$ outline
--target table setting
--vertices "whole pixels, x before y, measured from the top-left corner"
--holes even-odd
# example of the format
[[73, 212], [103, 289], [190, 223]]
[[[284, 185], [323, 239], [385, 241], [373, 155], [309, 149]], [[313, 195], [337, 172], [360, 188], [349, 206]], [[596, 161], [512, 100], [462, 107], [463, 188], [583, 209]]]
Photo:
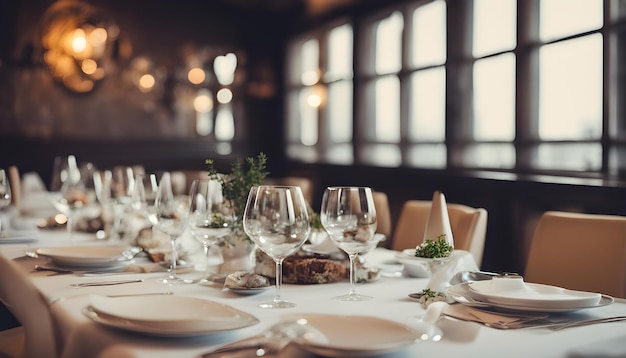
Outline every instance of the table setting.
[[[202, 244], [188, 228], [176, 230], [170, 244], [195, 243], [198, 251], [188, 265], [170, 255], [173, 265], [153, 261], [143, 248], [121, 240], [103, 240], [88, 232], [74, 232], [70, 243], [64, 230], [36, 230], [35, 241], [13, 243], [0, 246], [0, 260], [9, 261], [11, 270], [0, 272], [2, 282], [18, 279], [34, 287], [47, 302], [60, 357], [234, 357], [239, 356], [328, 357], [410, 357], [426, 355], [500, 357], [545, 357], [594, 356], [603, 352], [617, 352], [615, 357], [625, 354], [626, 300], [594, 292], [582, 292], [524, 281], [523, 275], [480, 271], [469, 251], [454, 249], [453, 237], [445, 217], [434, 214], [423, 240], [416, 243], [415, 249], [396, 251], [376, 247], [381, 237], [375, 235], [375, 211], [360, 210], [368, 207], [354, 198], [370, 201], [367, 187], [340, 187], [347, 199], [327, 194], [319, 216], [329, 236], [307, 240], [311, 230], [307, 209], [298, 187], [253, 186], [243, 216], [243, 228], [272, 263], [273, 274], [265, 275], [268, 261], [245, 270], [223, 273], [219, 279], [211, 279], [206, 248], [218, 249], [220, 243]], [[343, 272], [333, 279], [282, 282], [281, 277], [306, 268], [306, 275], [316, 275], [315, 266], [321, 262], [342, 266]], [[443, 257], [419, 256], [432, 249]], [[344, 254], [338, 262], [326, 253]], [[175, 215], [185, 221], [194, 214]], [[510, 349], [523, 341], [523, 349]], [[443, 200], [438, 209], [446, 209]]]

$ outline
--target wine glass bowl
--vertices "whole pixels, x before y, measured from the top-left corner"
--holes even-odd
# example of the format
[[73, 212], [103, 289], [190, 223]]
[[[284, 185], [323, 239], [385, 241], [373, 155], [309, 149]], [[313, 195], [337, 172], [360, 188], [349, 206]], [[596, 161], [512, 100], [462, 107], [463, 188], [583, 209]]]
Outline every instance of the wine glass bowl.
[[191, 202], [190, 206], [189, 225], [190, 230], [195, 239], [202, 244], [206, 258], [206, 266], [204, 276], [199, 282], [202, 283], [210, 283], [217, 279], [224, 278], [216, 273], [210, 273], [210, 248], [218, 244], [222, 238], [231, 232], [233, 224], [233, 219], [224, 204], [221, 185], [218, 181], [209, 179], [195, 179], [192, 183], [190, 194], [190, 198]]
[[295, 307], [294, 303], [282, 300], [280, 290], [282, 283], [282, 264], [284, 259], [298, 250], [306, 240], [310, 232], [310, 226], [307, 206], [299, 186], [257, 186], [250, 189], [243, 217], [243, 226], [246, 233], [256, 245], [260, 249], [273, 259], [276, 265], [276, 293], [273, 301], [258, 305], [262, 308], [282, 308]]
[[376, 212], [371, 189], [367, 187], [328, 187], [325, 191], [323, 196], [320, 217], [322, 225], [329, 235], [332, 241], [341, 249], [347, 253], [350, 259], [350, 290], [348, 294], [337, 297], [337, 299], [347, 301], [359, 301], [372, 298], [355, 292], [355, 262], [358, 254], [367, 252], [377, 245], [379, 240], [375, 233], [377, 226]]
[[183, 283], [188, 283], [189, 281], [181, 278], [176, 274], [178, 256], [177, 249], [177, 240], [187, 228], [189, 215], [190, 203], [189, 197], [183, 196], [174, 196], [169, 173], [166, 172], [161, 179], [155, 201], [154, 209], [149, 212], [148, 217], [151, 223], [159, 230], [169, 235], [171, 244], [171, 268], [167, 277], [158, 281], [165, 284], [173, 285]]
[[86, 175], [82, 175], [77, 163], [75, 156], [69, 155], [67, 158], [68, 163], [67, 172], [67, 176], [62, 184], [59, 192], [50, 193], [50, 200], [57, 210], [66, 216], [67, 220], [66, 224], [69, 241], [72, 241], [72, 233], [74, 229], [74, 222], [76, 218], [76, 214], [81, 210], [90, 206], [96, 202], [96, 189], [94, 188], [92, 178], [88, 178]]

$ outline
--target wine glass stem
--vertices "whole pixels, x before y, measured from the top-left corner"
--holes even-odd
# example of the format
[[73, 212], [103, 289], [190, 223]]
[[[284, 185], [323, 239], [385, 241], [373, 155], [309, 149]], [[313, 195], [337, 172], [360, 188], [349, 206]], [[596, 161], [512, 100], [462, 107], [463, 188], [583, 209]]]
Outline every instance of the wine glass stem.
[[356, 273], [355, 275], [356, 269], [356, 258], [358, 254], [351, 253], [353, 254], [349, 254], [350, 266], [350, 288], [349, 295], [353, 295], [356, 294], [355, 286], [356, 280]]
[[74, 212], [71, 210], [70, 210], [67, 216], [66, 228], [67, 230], [68, 240], [71, 241], [72, 241], [73, 228], [74, 216]]
[[177, 278], [176, 272], [177, 266], [177, 257], [178, 257], [177, 253], [176, 240], [176, 236], [170, 235], [171, 247], [171, 270], [169, 274], [169, 278], [173, 280]]
[[208, 244], [204, 244], [203, 246], [205, 255], [205, 259], [206, 261], [204, 277], [208, 279], [209, 275], [209, 269], [210, 259], [209, 250], [209, 246]]
[[276, 291], [275, 295], [274, 302], [278, 302], [282, 301], [281, 295], [282, 275], [282, 267], [283, 259], [275, 259], [276, 267], [276, 271], [275, 275], [276, 279]]

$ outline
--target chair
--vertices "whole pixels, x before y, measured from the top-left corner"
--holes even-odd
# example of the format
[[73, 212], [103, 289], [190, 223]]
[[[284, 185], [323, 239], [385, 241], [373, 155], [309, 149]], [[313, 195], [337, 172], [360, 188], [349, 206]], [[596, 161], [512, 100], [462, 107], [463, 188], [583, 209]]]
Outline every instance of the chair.
[[525, 281], [559, 286], [569, 289], [603, 293], [617, 297], [626, 298], [626, 217], [621, 216], [548, 211], [542, 215], [534, 231], [527, 260], [524, 277]]
[[310, 178], [293, 176], [288, 176], [284, 177], [269, 177], [264, 180], [264, 184], [269, 185], [279, 185], [300, 186], [302, 192], [305, 200], [310, 204], [308, 205], [313, 205], [314, 187], [314, 183]]
[[0, 352], [10, 352], [13, 356], [45, 358], [58, 356], [52, 320], [47, 302], [31, 282], [30, 278], [26, 274], [16, 263], [0, 254], [0, 299], [23, 326], [0, 332]]
[[372, 191], [377, 217], [377, 228], [376, 232], [385, 235], [386, 239], [390, 239], [392, 229], [390, 209], [387, 194], [383, 192], [377, 191]]
[[[454, 240], [454, 246], [456, 249], [467, 250], [472, 254], [479, 268], [480, 267], [483, 255], [487, 224], [488, 212], [483, 208], [475, 208], [461, 204], [449, 203], [445, 206], [447, 206], [450, 223]], [[404, 203], [394, 231], [394, 236], [391, 249], [399, 251], [410, 248], [414, 248], [422, 242], [431, 206], [431, 201], [409, 200]]]

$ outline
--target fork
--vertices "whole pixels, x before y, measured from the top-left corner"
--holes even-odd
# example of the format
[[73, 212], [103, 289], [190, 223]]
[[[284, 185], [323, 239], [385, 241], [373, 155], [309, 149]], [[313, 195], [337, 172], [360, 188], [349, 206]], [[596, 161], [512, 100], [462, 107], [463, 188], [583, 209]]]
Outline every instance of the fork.
[[203, 358], [213, 358], [220, 357], [223, 355], [238, 352], [250, 351], [251, 355], [258, 357], [275, 354], [279, 352], [288, 345], [292, 341], [286, 337], [268, 337], [264, 335], [259, 335], [224, 345], [213, 351], [202, 355]]

